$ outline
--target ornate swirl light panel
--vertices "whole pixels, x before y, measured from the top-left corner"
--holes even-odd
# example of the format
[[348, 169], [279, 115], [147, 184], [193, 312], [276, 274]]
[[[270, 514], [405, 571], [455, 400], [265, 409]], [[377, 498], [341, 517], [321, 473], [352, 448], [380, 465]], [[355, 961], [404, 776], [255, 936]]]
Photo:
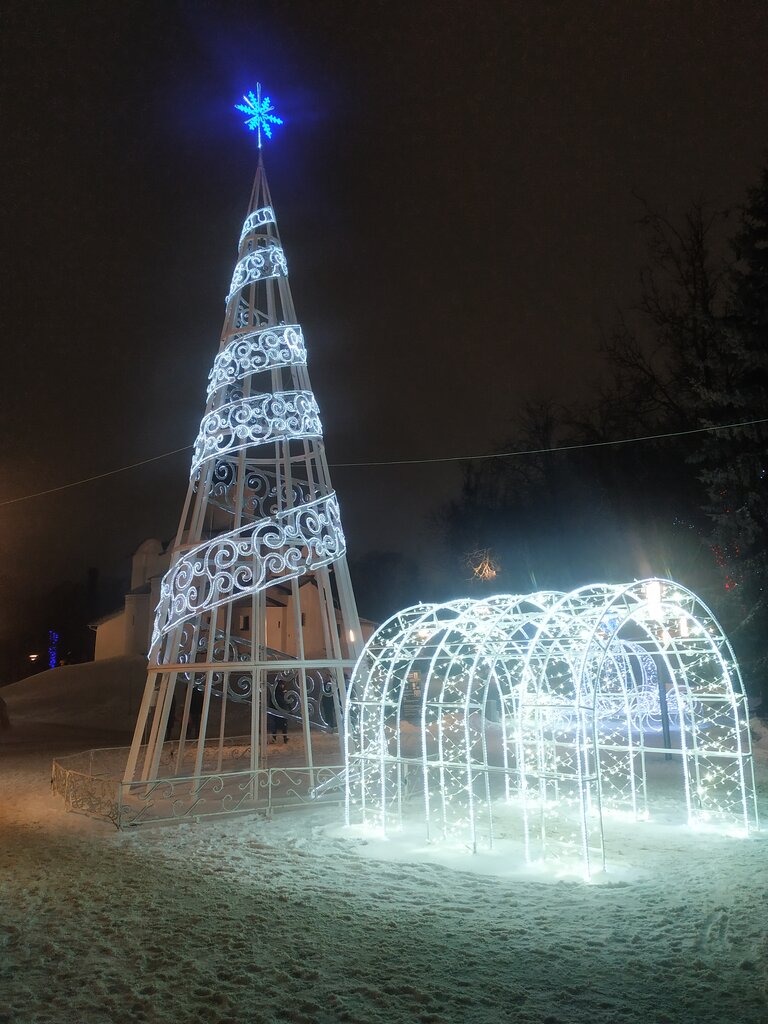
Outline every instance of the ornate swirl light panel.
[[[252, 643], [251, 639], [234, 634], [227, 636], [223, 630], [216, 629], [212, 643], [209, 629], [188, 621], [182, 628], [176, 656], [178, 662], [189, 665], [189, 670], [181, 673], [179, 677], [199, 690], [204, 689], [210, 679], [212, 697], [219, 698], [223, 696], [237, 703], [251, 702], [253, 688], [253, 671], [247, 663], [254, 661], [253, 650], [258, 649], [260, 661], [286, 661], [285, 652]], [[305, 671], [303, 679], [297, 667], [272, 670], [267, 677], [268, 713], [302, 722], [302, 702], [305, 697], [309, 723], [327, 731], [334, 728], [333, 713], [333, 688], [326, 673], [317, 669]], [[194, 668], [195, 662], [220, 663], [216, 669], [196, 672]]]
[[258, 228], [271, 223], [276, 223], [274, 211], [271, 206], [257, 208], [247, 217], [244, 223], [238, 245], [238, 249], [241, 245], [245, 237], [253, 232]]
[[269, 442], [322, 438], [322, 427], [319, 416], [319, 410], [313, 394], [308, 391], [291, 391], [257, 395], [224, 405], [203, 417], [195, 444], [191, 470], [193, 476], [208, 459]]
[[235, 317], [235, 325], [236, 329], [246, 328], [251, 325], [251, 312], [248, 303], [241, 297], [238, 301]]
[[244, 469], [244, 486], [241, 496], [238, 491], [238, 466], [236, 461], [221, 459], [216, 462], [209, 483], [209, 502], [222, 510], [234, 514], [236, 510], [236, 501], [240, 499], [242, 512], [251, 517], [261, 518], [273, 515], [281, 509], [306, 503], [311, 499], [311, 488], [307, 481], [292, 479], [290, 491], [284, 477], [278, 489], [275, 471], [246, 465]]
[[273, 278], [284, 277], [288, 275], [287, 264], [282, 247], [276, 243], [272, 243], [266, 246], [260, 247], [249, 252], [238, 261], [235, 267], [231, 284], [227, 298], [227, 302], [241, 289], [257, 281]]
[[235, 336], [216, 357], [210, 373], [207, 394], [209, 398], [219, 388], [243, 379], [251, 374], [291, 365], [306, 365], [307, 354], [301, 327], [296, 324], [262, 328]]
[[[212, 641], [209, 627], [192, 620], [183, 626], [176, 647], [176, 661], [189, 666], [189, 670], [180, 673], [180, 678], [198, 689], [204, 689], [210, 676], [212, 696], [220, 698], [224, 692], [228, 698], [237, 702], [250, 701], [252, 692], [252, 671], [250, 664], [254, 659], [254, 647], [259, 653], [259, 660], [263, 662], [277, 661], [284, 662], [288, 656], [284, 652], [261, 645], [255, 645], [250, 638], [216, 629]], [[299, 677], [297, 668], [271, 670], [268, 679], [268, 688], [271, 708], [278, 709], [290, 717], [301, 719]], [[316, 705], [322, 696], [331, 695], [331, 686], [319, 671], [306, 673], [308, 691], [316, 691]], [[218, 668], [195, 671], [195, 663], [217, 663]], [[278, 685], [286, 696], [280, 701], [275, 693]], [[321, 719], [323, 725], [327, 727], [326, 719]]]
[[292, 509], [287, 509], [270, 518], [257, 521], [201, 544], [184, 553], [165, 575], [162, 581], [150, 656], [157, 656], [160, 640], [178, 625], [224, 604], [234, 602], [279, 583], [287, 581], [329, 564], [342, 556], [346, 550], [336, 495], [332, 493]]
[[[197, 624], [188, 622], [182, 629], [176, 645], [176, 660], [181, 663], [190, 664], [196, 661], [218, 661], [233, 663], [251, 660], [251, 644], [237, 635], [230, 635], [228, 640], [224, 631], [216, 628], [212, 644], [208, 625], [202, 628]], [[183, 677], [189, 681], [190, 675], [185, 673]], [[211, 655], [209, 660], [209, 646]]]

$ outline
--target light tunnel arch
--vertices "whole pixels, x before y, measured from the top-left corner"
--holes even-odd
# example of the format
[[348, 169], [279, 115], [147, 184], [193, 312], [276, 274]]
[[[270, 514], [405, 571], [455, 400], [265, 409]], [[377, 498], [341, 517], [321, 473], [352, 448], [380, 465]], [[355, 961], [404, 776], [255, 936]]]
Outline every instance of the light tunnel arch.
[[371, 636], [354, 670], [345, 717], [347, 822], [372, 825], [386, 833], [402, 828], [405, 811], [421, 804], [426, 839], [453, 837], [473, 849], [494, 843], [494, 811], [502, 802], [517, 804], [526, 859], [546, 858], [555, 848], [582, 857], [586, 869], [604, 863], [603, 811], [618, 811], [640, 820], [648, 816], [647, 754], [667, 747], [652, 736], [662, 721], [678, 730], [688, 824], [748, 832], [757, 822], [746, 697], [733, 650], [711, 611], [691, 591], [669, 580], [651, 579], [624, 585], [591, 585], [565, 594], [548, 592], [414, 606], [392, 616]]
[[[503, 732], [513, 715], [523, 656], [542, 613], [559, 595], [546, 593], [527, 596], [500, 596], [480, 602], [467, 599], [406, 609], [389, 618], [371, 637], [355, 668], [346, 713], [346, 745], [348, 769], [347, 815], [355, 804], [365, 820], [386, 830], [402, 825], [403, 795], [418, 771], [422, 775], [426, 826], [429, 836], [467, 833], [474, 847], [477, 817], [472, 806], [473, 786], [479, 782], [488, 792], [489, 755], [476, 724], [470, 723], [470, 714], [480, 712], [481, 724], [486, 720], [490, 685], [496, 686], [503, 739], [501, 748], [507, 790], [510, 767], [507, 756], [513, 740]], [[409, 718], [403, 715], [405, 692], [414, 673], [421, 678], [418, 737], [403, 725]], [[461, 793], [466, 793], [469, 807], [458, 814]], [[482, 779], [472, 779], [477, 764], [486, 772]], [[479, 741], [483, 748], [483, 758], [472, 755]], [[454, 803], [453, 813], [448, 812], [448, 803]]]

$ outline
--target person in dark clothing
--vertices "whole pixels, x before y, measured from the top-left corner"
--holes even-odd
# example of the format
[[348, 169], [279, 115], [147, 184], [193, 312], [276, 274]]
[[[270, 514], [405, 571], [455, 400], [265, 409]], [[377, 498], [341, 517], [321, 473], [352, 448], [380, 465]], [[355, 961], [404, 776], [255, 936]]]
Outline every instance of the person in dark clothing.
[[190, 701], [187, 737], [193, 739], [198, 738], [200, 729], [203, 701], [203, 691], [197, 688], [193, 688]]
[[288, 742], [288, 728], [287, 719], [272, 712], [269, 713], [271, 736], [271, 742], [276, 743], [278, 726], [282, 728], [283, 742], [287, 744]]
[[276, 715], [271, 711], [266, 713], [269, 717], [269, 730], [271, 734], [271, 738], [270, 742], [274, 743], [278, 742], [278, 725], [283, 731], [283, 742], [288, 743], [288, 720], [281, 715]]
[[273, 697], [273, 702], [276, 710], [271, 709], [268, 711], [271, 737], [271, 742], [276, 743], [278, 726], [282, 731], [284, 745], [288, 743], [288, 727], [287, 718], [280, 714], [280, 709], [286, 708], [285, 699], [285, 684], [279, 680], [275, 686]]

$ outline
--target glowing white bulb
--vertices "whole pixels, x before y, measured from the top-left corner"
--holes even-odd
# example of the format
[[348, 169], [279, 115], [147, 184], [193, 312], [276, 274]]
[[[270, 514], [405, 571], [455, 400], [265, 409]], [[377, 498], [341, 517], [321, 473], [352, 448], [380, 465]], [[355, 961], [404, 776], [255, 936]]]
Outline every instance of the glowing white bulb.
[[662, 586], [660, 580], [651, 580], [646, 583], [645, 594], [649, 612], [652, 617], [661, 617], [662, 611]]

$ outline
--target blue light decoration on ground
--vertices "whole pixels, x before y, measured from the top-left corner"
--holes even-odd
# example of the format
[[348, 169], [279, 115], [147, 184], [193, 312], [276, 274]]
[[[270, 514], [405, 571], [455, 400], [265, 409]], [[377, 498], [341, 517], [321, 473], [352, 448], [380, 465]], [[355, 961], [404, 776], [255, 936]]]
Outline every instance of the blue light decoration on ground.
[[267, 139], [272, 139], [272, 125], [282, 125], [284, 121], [273, 113], [274, 109], [269, 96], [261, 96], [261, 83], [257, 83], [256, 95], [251, 91], [243, 96], [244, 104], [235, 104], [235, 109], [249, 115], [245, 123], [250, 131], [256, 131], [258, 136], [258, 148], [262, 148], [262, 131]]
[[51, 629], [48, 634], [48, 664], [51, 669], [57, 667], [58, 661], [58, 653], [59, 633]]

